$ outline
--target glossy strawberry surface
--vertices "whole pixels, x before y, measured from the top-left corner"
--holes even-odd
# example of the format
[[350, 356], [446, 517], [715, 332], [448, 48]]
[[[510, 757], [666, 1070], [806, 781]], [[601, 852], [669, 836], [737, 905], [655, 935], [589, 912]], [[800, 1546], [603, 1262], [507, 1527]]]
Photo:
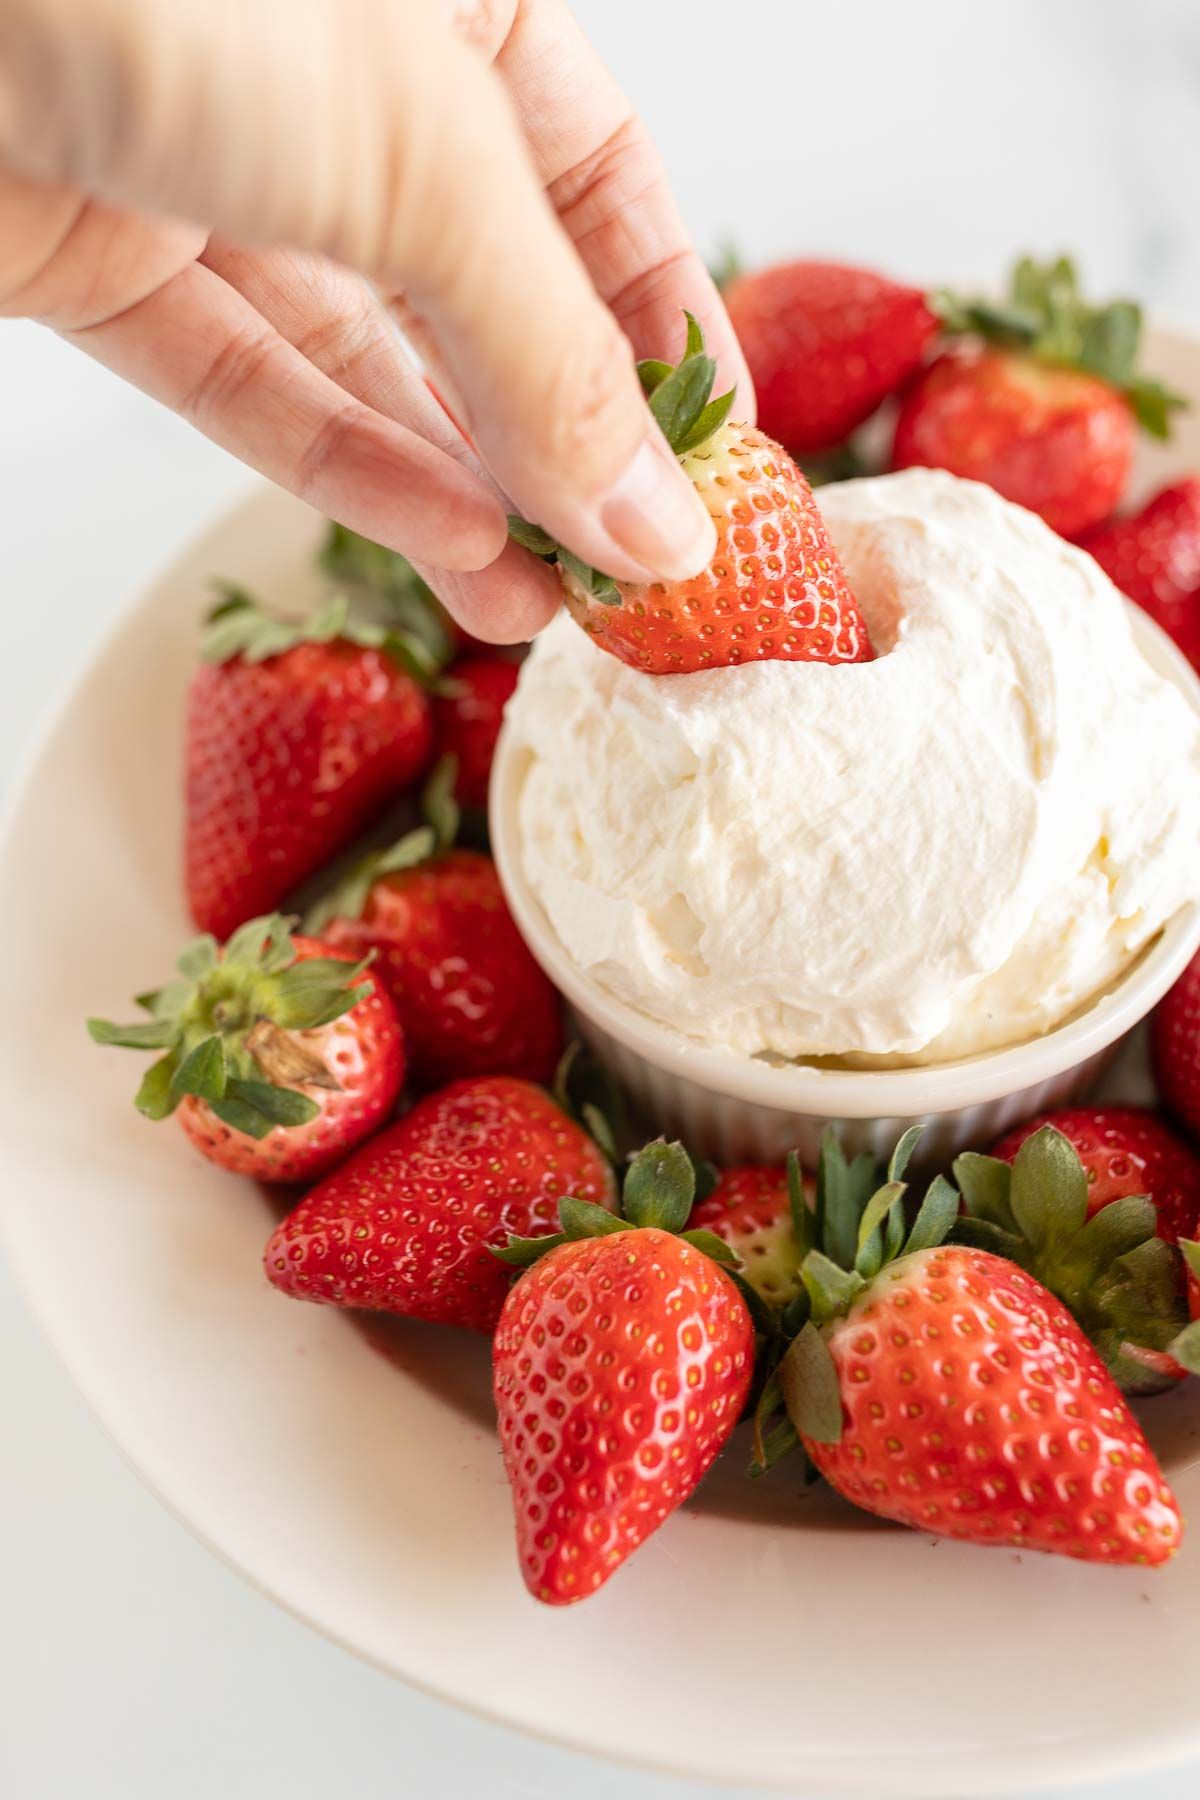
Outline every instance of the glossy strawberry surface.
[[1019, 1267], [985, 1251], [944, 1246], [914, 1253], [886, 1267], [826, 1334], [842, 1398], [843, 1430], [836, 1445], [805, 1441], [814, 1463], [837, 1490], [861, 1507], [911, 1527], [976, 1543], [1017, 1545], [1102, 1563], [1161, 1564], [1177, 1550], [1183, 1530], [1179, 1510], [1137, 1421], [1067, 1309]]
[[376, 971], [391, 992], [403, 1025], [414, 1079], [424, 1088], [468, 1075], [503, 1073], [549, 1083], [563, 1045], [560, 997], [527, 948], [509, 912], [492, 859], [476, 850], [450, 850], [408, 869], [381, 876], [370, 887], [360, 918], [335, 918], [322, 929], [327, 940], [355, 958], [374, 951]]
[[557, 1201], [567, 1194], [611, 1208], [615, 1196], [610, 1168], [596, 1145], [542, 1090], [522, 1080], [492, 1077], [459, 1081], [421, 1101], [397, 1124], [375, 1137], [302, 1200], [273, 1233], [264, 1255], [266, 1273], [275, 1287], [299, 1299], [395, 1313], [487, 1331], [495, 1326], [508, 1290], [510, 1272], [490, 1254], [489, 1246], [503, 1247], [510, 1235], [537, 1236], [555, 1231]]
[[680, 460], [718, 530], [716, 551], [707, 568], [690, 581], [634, 586], [619, 584], [620, 604], [605, 604], [589, 596], [570, 575], [564, 577], [567, 602], [576, 619], [599, 646], [633, 666], [655, 674], [685, 673], [761, 660], [860, 662], [873, 657], [867, 627], [806, 479], [788, 454], [753, 426], [727, 424]]
[[592, 1594], [695, 1488], [727, 1440], [745, 1403], [753, 1367], [753, 1329], [745, 1304], [726, 1275], [700, 1251], [663, 1230], [646, 1228], [564, 1243], [523, 1273], [505, 1303], [493, 1345], [494, 1391], [505, 1463], [512, 1488], [521, 1571], [532, 1595], [549, 1604], [565, 1605]]
[[741, 276], [729, 285], [724, 298], [755, 383], [760, 428], [798, 455], [820, 452], [838, 445], [915, 371], [939, 327], [922, 291], [893, 281], [870, 270], [821, 261], [797, 261]]
[[442, 679], [443, 692], [436, 693], [433, 700], [433, 725], [436, 754], [454, 756], [457, 766], [455, 793], [461, 805], [481, 809], [487, 806], [491, 765], [505, 707], [516, 686], [519, 670], [516, 663], [493, 656], [462, 657]]
[[892, 467], [933, 466], [989, 485], [1006, 498], [1035, 512], [1063, 536], [1074, 537], [1109, 515], [1120, 501], [1130, 474], [1134, 436], [1133, 416], [1123, 394], [1090, 373], [1042, 364], [1016, 351], [964, 346], [940, 355], [906, 393], [896, 422]]
[[1200, 669], [1200, 476], [1192, 476], [1162, 490], [1140, 512], [1099, 525], [1079, 539], [1080, 547], [1090, 552], [1116, 585], [1131, 599], [1144, 609], [1173, 639], [1195, 668]]
[[241, 659], [201, 665], [192, 678], [187, 707], [185, 884], [189, 908], [197, 924], [222, 939], [247, 918], [269, 911], [336, 853], [424, 770], [431, 748], [429, 705], [420, 687], [383, 653], [338, 640], [330, 643], [305, 642], [258, 663]]

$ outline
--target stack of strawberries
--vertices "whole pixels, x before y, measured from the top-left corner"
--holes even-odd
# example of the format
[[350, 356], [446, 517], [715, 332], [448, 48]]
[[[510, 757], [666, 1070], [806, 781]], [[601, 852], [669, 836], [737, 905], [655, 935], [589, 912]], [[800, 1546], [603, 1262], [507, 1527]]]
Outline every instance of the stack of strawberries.
[[[210, 619], [188, 706], [186, 892], [200, 932], [130, 1026], [89, 1021], [95, 1040], [155, 1053], [135, 1100], [150, 1120], [175, 1115], [200, 1153], [235, 1173], [303, 1187], [264, 1250], [267, 1279], [294, 1298], [454, 1325], [490, 1336], [501, 1446], [513, 1491], [521, 1569], [532, 1594], [557, 1605], [588, 1596], [690, 1494], [743, 1418], [757, 1475], [793, 1457], [859, 1506], [923, 1530], [1114, 1563], [1162, 1563], [1181, 1536], [1179, 1511], [1126, 1397], [1169, 1388], [1200, 1360], [1200, 1157], [1158, 1114], [1126, 1107], [1039, 1119], [916, 1192], [907, 1176], [917, 1133], [905, 1134], [885, 1171], [827, 1141], [817, 1171], [786, 1165], [715, 1170], [661, 1139], [628, 1156], [580, 1060], [563, 1052], [560, 1000], [518, 935], [487, 851], [456, 844], [463, 819], [478, 846], [492, 750], [518, 665], [462, 638], [403, 560], [335, 528], [323, 556], [345, 593], [303, 624], [272, 617], [234, 589]], [[855, 662], [873, 655], [866, 626], [801, 469], [767, 428], [805, 454], [830, 451], [901, 387], [897, 458], [929, 457], [948, 383], [977, 398], [981, 418], [999, 392], [1035, 391], [1046, 418], [1074, 406], [1107, 422], [1046, 435], [1055, 446], [1087, 438], [1094, 511], [1103, 456], [1138, 412], [1154, 424], [1171, 399], [1135, 377], [1116, 322], [1080, 324], [1088, 355], [1054, 363], [1033, 325], [1042, 298], [1053, 313], [1067, 277], [1026, 274], [1002, 350], [985, 344], [993, 319], [859, 272], [806, 263], [737, 281], [729, 297], [758, 382], [765, 429], [734, 423], [693, 320], [680, 362], [642, 365], [649, 406], [715, 518], [719, 548], [692, 582], [625, 589], [519, 519], [513, 536], [561, 568], [569, 607], [600, 648], [662, 677], [759, 658]], [[1165, 1000], [1155, 1028], [1163, 1098], [1187, 1131], [1200, 1135], [1200, 968]], [[971, 335], [925, 366], [943, 320]], [[382, 828], [398, 795], [415, 813], [399, 838]], [[1004, 432], [978, 424], [955, 441], [995, 446]], [[1093, 372], [1103, 337], [1114, 360], [1106, 377]], [[1041, 493], [1067, 494], [1060, 464]]]

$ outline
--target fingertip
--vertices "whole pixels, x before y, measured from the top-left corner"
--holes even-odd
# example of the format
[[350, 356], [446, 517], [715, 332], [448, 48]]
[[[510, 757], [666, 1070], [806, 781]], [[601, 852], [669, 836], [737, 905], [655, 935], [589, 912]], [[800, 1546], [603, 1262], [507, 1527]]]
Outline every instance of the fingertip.
[[511, 542], [506, 542], [501, 552], [487, 567], [473, 572], [444, 569], [420, 570], [449, 612], [464, 629], [485, 642], [501, 645], [525, 642], [537, 635], [556, 615], [563, 595], [558, 575], [549, 566]]

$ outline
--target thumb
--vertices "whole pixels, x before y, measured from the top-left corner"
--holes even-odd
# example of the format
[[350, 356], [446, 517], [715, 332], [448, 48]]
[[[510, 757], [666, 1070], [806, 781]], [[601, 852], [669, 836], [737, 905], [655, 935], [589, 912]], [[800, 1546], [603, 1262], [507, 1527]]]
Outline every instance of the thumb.
[[521, 511], [593, 565], [623, 579], [678, 578], [698, 572], [715, 548], [711, 521], [647, 411], [627, 341], [598, 295], [544, 195], [500, 78], [448, 28], [446, 9], [434, 0], [305, 0], [172, 0], [5, 0], [0, 18], [0, 149], [29, 172], [69, 181], [120, 202], [191, 219], [245, 241], [278, 242], [324, 252], [401, 290], [427, 322], [467, 411], [466, 425], [497, 480]]

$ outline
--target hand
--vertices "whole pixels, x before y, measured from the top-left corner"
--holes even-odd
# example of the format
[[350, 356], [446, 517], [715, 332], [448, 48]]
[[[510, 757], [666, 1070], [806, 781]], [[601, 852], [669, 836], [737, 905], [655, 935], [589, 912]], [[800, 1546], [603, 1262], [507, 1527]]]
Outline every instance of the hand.
[[[712, 525], [645, 408], [633, 356], [677, 354], [685, 306], [701, 319], [724, 386], [737, 382], [742, 417], [754, 396], [717, 292], [690, 244], [644, 129], [558, 0], [170, 0], [0, 0], [0, 314], [34, 316], [181, 413], [217, 442], [341, 522], [408, 554], [466, 627], [497, 642], [533, 634], [559, 604], [555, 574], [506, 540], [505, 498], [592, 564], [630, 581], [693, 575], [713, 553]], [[405, 351], [398, 317], [471, 441], [432, 395]]]

